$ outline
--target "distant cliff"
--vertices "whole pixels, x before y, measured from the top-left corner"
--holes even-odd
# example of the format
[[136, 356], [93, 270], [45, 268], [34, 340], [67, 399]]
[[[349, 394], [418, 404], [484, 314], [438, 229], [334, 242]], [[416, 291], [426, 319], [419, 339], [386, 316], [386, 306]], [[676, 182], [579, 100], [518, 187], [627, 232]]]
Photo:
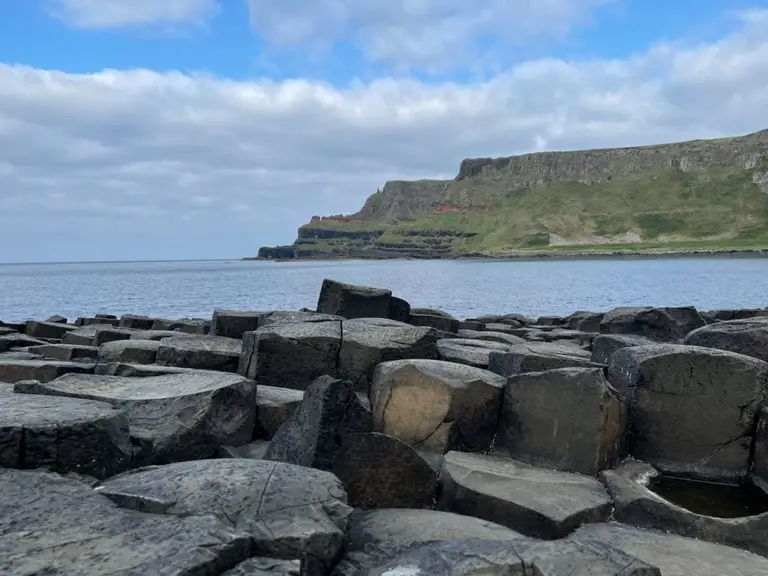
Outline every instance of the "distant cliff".
[[432, 258], [472, 255], [496, 255], [524, 251], [647, 249], [731, 249], [768, 247], [768, 129], [745, 136], [628, 148], [536, 153], [502, 158], [475, 158], [462, 160], [455, 180], [392, 181], [369, 197], [360, 211], [347, 216], [315, 217], [299, 229], [297, 241], [289, 247], [264, 247], [258, 252], [261, 258], [378, 258], [399, 257]]

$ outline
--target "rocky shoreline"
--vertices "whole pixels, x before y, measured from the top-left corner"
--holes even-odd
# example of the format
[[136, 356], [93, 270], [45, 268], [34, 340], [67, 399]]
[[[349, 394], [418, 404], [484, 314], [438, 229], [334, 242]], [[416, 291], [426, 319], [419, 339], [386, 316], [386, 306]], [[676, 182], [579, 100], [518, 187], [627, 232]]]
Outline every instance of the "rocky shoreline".
[[511, 312], [461, 320], [439, 310], [416, 308], [387, 290], [325, 281], [315, 311], [214, 311], [210, 319], [168, 319], [129, 315], [0, 323], [0, 574], [148, 574], [397, 576], [489, 574], [667, 576], [768, 575], [768, 506], [759, 495], [722, 513], [722, 502], [679, 500], [655, 487], [670, 478], [694, 492], [704, 485], [753, 494], [768, 490], [768, 309], [623, 308], [533, 319]]
[[366, 256], [357, 252], [354, 256], [344, 257], [304, 257], [282, 258], [245, 257], [240, 260], [247, 261], [293, 262], [310, 261], [384, 260], [489, 260], [493, 261], [506, 260], [557, 260], [647, 258], [684, 258], [707, 257], [740, 258], [761, 258], [768, 257], [768, 249], [731, 249], [665, 250], [589, 250], [567, 251], [524, 251], [497, 253], [469, 253], [461, 255], [433, 255], [429, 258], [410, 257], [403, 255], [381, 256]]

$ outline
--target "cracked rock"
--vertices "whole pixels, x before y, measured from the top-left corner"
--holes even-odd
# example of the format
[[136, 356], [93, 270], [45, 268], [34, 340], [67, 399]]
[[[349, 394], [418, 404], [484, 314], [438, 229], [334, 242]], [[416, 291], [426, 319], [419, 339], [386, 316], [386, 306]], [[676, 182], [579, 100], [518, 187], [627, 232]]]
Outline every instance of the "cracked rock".
[[[350, 517], [343, 557], [333, 572], [333, 576], [367, 576], [373, 570], [387, 563], [413, 547], [423, 543], [478, 539], [502, 542], [509, 545], [527, 540], [524, 536], [508, 528], [472, 517], [430, 510], [396, 509], [381, 509], [373, 511], [356, 511]], [[418, 572], [409, 574], [423, 576]]]
[[63, 375], [71, 373], [78, 374], [88, 374], [93, 372], [94, 368], [92, 364], [77, 362], [69, 362], [53, 360], [37, 359], [24, 360], [20, 359], [5, 359], [0, 361], [0, 380], [11, 383], [29, 380], [36, 380], [40, 382], [49, 382]]
[[345, 320], [342, 324], [341, 346], [338, 361], [338, 377], [352, 382], [357, 391], [369, 393], [370, 380], [377, 365], [383, 362], [404, 359], [436, 359], [438, 355], [437, 348], [438, 334], [434, 329], [426, 327], [418, 327], [388, 319], [374, 318], [362, 318], [350, 320]]
[[262, 439], [271, 439], [277, 431], [293, 414], [300, 405], [304, 396], [304, 391], [260, 385], [256, 393], [257, 421], [254, 437]]
[[754, 357], [768, 362], [768, 318], [759, 317], [757, 318], [720, 322], [700, 328], [691, 332], [685, 339], [685, 344], [700, 346], [725, 350]]
[[755, 431], [756, 414], [765, 401], [766, 387], [768, 383], [768, 363], [747, 356], [709, 348], [669, 344], [624, 348], [612, 354], [607, 379], [628, 400], [630, 426], [627, 446], [632, 455], [668, 473], [682, 474], [710, 480], [734, 481], [745, 478], [750, 466], [750, 448]]
[[243, 348], [238, 367], [237, 373], [258, 381], [260, 385], [304, 390], [319, 377], [325, 375], [336, 376], [342, 337], [342, 323], [338, 321], [324, 321], [320, 322], [301, 322], [277, 323], [260, 328], [253, 332], [244, 333]]
[[439, 509], [473, 516], [505, 526], [528, 536], [547, 539], [562, 538], [583, 523], [606, 521], [610, 517], [612, 502], [601, 483], [591, 477], [534, 467], [517, 461], [491, 456], [450, 451], [445, 457], [440, 475], [441, 494], [438, 503]]
[[98, 350], [97, 362], [106, 364], [113, 363], [152, 364], [156, 361], [158, 351], [162, 342], [150, 340], [138, 340], [130, 339], [108, 342], [102, 345]]
[[596, 363], [607, 364], [612, 354], [617, 350], [628, 347], [657, 344], [657, 342], [647, 337], [627, 334], [601, 334], [596, 336], [592, 342], [591, 349], [592, 353], [591, 360]]
[[76, 327], [65, 323], [45, 321], [28, 320], [25, 326], [25, 332], [28, 336], [36, 338], [61, 339], [67, 333], [76, 329]]
[[332, 565], [343, 543], [348, 517], [352, 510], [346, 503], [347, 496], [340, 482], [333, 474], [284, 463], [244, 459], [219, 459], [176, 463], [163, 466], [154, 466], [125, 473], [104, 482], [96, 491], [122, 507], [153, 514], [173, 515], [182, 517], [212, 515], [233, 530], [249, 534], [253, 542], [255, 555], [288, 560], [299, 559], [308, 569], [308, 575], [323, 575]]
[[485, 369], [488, 368], [490, 352], [506, 352], [511, 349], [511, 345], [490, 341], [457, 338], [455, 339], [445, 339], [438, 341], [437, 346], [439, 359]]
[[465, 339], [494, 342], [511, 345], [523, 344], [527, 341], [521, 337], [502, 332], [482, 330], [478, 331], [476, 330], [460, 329], [457, 334], [460, 339]]
[[326, 376], [319, 378], [306, 389], [302, 403], [287, 422], [281, 426], [275, 434], [264, 458], [325, 470], [333, 470], [334, 460], [346, 436], [372, 432], [372, 420], [370, 412], [361, 402], [349, 382], [339, 380]]
[[694, 307], [673, 307], [661, 308], [639, 307], [617, 308], [606, 313], [600, 324], [600, 332], [614, 334], [631, 334], [645, 336], [660, 342], [681, 342], [689, 332], [705, 325], [705, 320]]
[[235, 339], [216, 336], [200, 335], [187, 335], [171, 338], [163, 338], [157, 351], [157, 364], [171, 366], [207, 370], [215, 370], [225, 372], [236, 372], [242, 351], [242, 341]]
[[109, 500], [81, 482], [50, 473], [0, 469], [0, 573], [7, 575], [53, 574], [87, 576], [101, 576], [108, 574], [135, 576], [162, 574], [218, 574], [234, 567], [251, 556], [251, 537], [245, 533], [235, 531], [212, 516], [179, 517], [137, 513], [119, 509]]
[[602, 369], [590, 368], [564, 368], [554, 370], [520, 374], [510, 377], [507, 383], [495, 445], [498, 452], [534, 465], [595, 476], [599, 471], [613, 466], [621, 454], [624, 444], [627, 416], [626, 405], [617, 392], [604, 377]]
[[489, 370], [504, 377], [527, 372], [537, 372], [559, 368], [576, 367], [604, 367], [590, 360], [590, 353], [573, 345], [559, 343], [537, 342], [527, 342], [529, 343], [512, 346], [510, 350], [503, 352], [492, 352], [489, 356]]
[[128, 421], [125, 412], [113, 409], [108, 403], [79, 399], [9, 393], [3, 395], [0, 405], [0, 467], [25, 469], [46, 468], [63, 474], [73, 472], [103, 478], [113, 475], [127, 468], [130, 464], [130, 443]]
[[16, 384], [16, 392], [83, 398], [105, 402], [125, 411], [129, 422], [132, 439], [137, 448], [134, 459], [137, 464], [146, 463], [159, 464], [188, 459], [213, 457], [221, 444], [241, 445], [251, 442], [256, 412], [255, 397], [255, 383], [235, 375], [213, 372], [191, 372], [186, 374], [137, 378], [68, 374], [50, 383], [24, 382]]
[[613, 523], [584, 525], [567, 538], [566, 541], [591, 545], [602, 543], [618, 549], [646, 563], [657, 567], [663, 576], [768, 576], [768, 559], [734, 548], [657, 531], [645, 530]]
[[396, 437], [417, 449], [427, 452], [444, 453], [454, 449], [480, 451], [488, 448], [495, 434], [506, 379], [483, 369], [437, 360], [399, 360], [380, 364], [374, 374], [371, 394], [375, 431]]
[[31, 346], [27, 349], [31, 353], [36, 354], [49, 359], [64, 361], [74, 361], [80, 359], [96, 360], [99, 349], [95, 347], [90, 346], [63, 344], [42, 344], [44, 345]]

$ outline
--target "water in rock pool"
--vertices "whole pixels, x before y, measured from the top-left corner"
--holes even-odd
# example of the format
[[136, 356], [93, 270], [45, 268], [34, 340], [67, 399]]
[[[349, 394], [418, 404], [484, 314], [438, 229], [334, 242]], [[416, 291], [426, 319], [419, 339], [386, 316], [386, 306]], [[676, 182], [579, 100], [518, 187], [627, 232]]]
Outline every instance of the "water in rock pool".
[[323, 277], [345, 282], [387, 288], [416, 306], [440, 308], [461, 318], [488, 313], [519, 312], [530, 316], [568, 314], [578, 309], [600, 311], [618, 306], [639, 305], [672, 306], [693, 305], [701, 309], [766, 306], [768, 283], [768, 259], [750, 258], [688, 258], [543, 260], [529, 261], [407, 261], [267, 262], [242, 261], [33, 264], [0, 265], [0, 319], [9, 320], [46, 317], [58, 313], [70, 318], [98, 313], [128, 313], [175, 317], [209, 317], [213, 308], [252, 309], [295, 309], [315, 306]]
[[690, 511], [699, 514], [723, 518], [735, 518], [760, 514], [768, 511], [768, 495], [758, 488], [750, 484], [741, 485], [722, 484], [696, 481], [663, 475], [659, 475], [649, 481], [648, 488], [666, 500]]

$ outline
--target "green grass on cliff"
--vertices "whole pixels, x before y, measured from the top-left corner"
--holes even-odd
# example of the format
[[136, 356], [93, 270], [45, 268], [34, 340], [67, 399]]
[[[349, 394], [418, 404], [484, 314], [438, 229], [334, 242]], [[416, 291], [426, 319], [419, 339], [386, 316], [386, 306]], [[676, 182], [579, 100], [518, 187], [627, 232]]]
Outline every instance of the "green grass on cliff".
[[[493, 193], [504, 198], [487, 212], [440, 213], [392, 227], [386, 235], [391, 242], [407, 230], [423, 230], [425, 237], [435, 230], [475, 233], [471, 239], [457, 241], [456, 249], [463, 252], [519, 250], [528, 248], [575, 249], [580, 245], [578, 240], [591, 236], [611, 237], [627, 233], [636, 233], [644, 240], [638, 246], [652, 247], [693, 243], [699, 246], [768, 246], [768, 195], [753, 183], [751, 172], [740, 170], [713, 169], [694, 173], [674, 171], [644, 174], [595, 184], [572, 182], [553, 182], [499, 193], [498, 188]], [[570, 246], [547, 246], [550, 233], [573, 241]], [[482, 187], [493, 188], [493, 182], [475, 182]], [[503, 180], [499, 177], [498, 187], [504, 186]]]

